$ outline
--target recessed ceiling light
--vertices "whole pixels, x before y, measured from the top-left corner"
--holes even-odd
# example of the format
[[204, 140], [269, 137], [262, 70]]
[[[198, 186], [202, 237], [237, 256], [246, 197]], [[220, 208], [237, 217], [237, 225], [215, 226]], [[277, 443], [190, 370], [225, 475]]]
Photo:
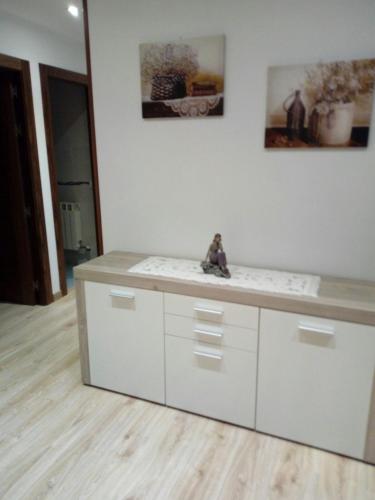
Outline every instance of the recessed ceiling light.
[[77, 6], [73, 5], [69, 5], [67, 11], [74, 17], [78, 17], [79, 15], [79, 10]]

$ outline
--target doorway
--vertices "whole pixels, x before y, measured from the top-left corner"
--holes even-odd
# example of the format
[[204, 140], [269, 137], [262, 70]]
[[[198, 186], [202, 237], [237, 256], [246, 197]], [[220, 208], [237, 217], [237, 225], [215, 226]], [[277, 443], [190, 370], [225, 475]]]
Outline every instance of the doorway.
[[0, 301], [31, 305], [40, 304], [47, 304], [53, 301], [42, 196], [37, 149], [29, 63], [23, 60], [0, 54], [0, 230]]
[[46, 136], [53, 206], [61, 292], [64, 296], [74, 285], [73, 274], [73, 267], [93, 258], [102, 253], [97, 174], [93, 164], [93, 141], [91, 132], [92, 112], [89, 106], [87, 76], [58, 68], [40, 64], [40, 69]]

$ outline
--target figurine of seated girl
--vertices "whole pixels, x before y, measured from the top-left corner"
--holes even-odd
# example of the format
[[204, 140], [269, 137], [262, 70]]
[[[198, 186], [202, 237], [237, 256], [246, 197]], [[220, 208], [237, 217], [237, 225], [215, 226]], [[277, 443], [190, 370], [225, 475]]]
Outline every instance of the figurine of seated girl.
[[230, 278], [231, 276], [227, 266], [226, 256], [223, 247], [221, 240], [221, 235], [217, 233], [209, 247], [206, 258], [201, 264], [201, 266], [204, 272], [210, 274], [214, 274], [220, 277]]

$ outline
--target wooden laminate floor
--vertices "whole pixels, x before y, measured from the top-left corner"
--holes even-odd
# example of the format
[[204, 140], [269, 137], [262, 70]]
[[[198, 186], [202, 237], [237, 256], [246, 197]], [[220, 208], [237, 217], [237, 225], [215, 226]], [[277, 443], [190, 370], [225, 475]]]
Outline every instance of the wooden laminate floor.
[[49, 307], [34, 307], [0, 304], [0, 498], [10, 500], [42, 498], [61, 499], [109, 499], [211, 500], [222, 499], [285, 500], [375, 500], [375, 467], [328, 453], [153, 404], [82, 385], [80, 377], [74, 292]]

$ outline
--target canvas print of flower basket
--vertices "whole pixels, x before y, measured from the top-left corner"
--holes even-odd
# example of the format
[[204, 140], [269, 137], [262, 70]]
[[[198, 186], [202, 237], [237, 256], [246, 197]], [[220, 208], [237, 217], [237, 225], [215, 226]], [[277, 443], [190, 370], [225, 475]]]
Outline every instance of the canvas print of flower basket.
[[143, 118], [199, 117], [223, 115], [224, 99], [224, 36], [213, 36], [196, 38], [172, 43], [146, 43], [140, 45], [142, 108]]
[[309, 65], [269, 67], [265, 143], [266, 148], [347, 147], [367, 147], [372, 111], [372, 106], [375, 76], [375, 58]]

